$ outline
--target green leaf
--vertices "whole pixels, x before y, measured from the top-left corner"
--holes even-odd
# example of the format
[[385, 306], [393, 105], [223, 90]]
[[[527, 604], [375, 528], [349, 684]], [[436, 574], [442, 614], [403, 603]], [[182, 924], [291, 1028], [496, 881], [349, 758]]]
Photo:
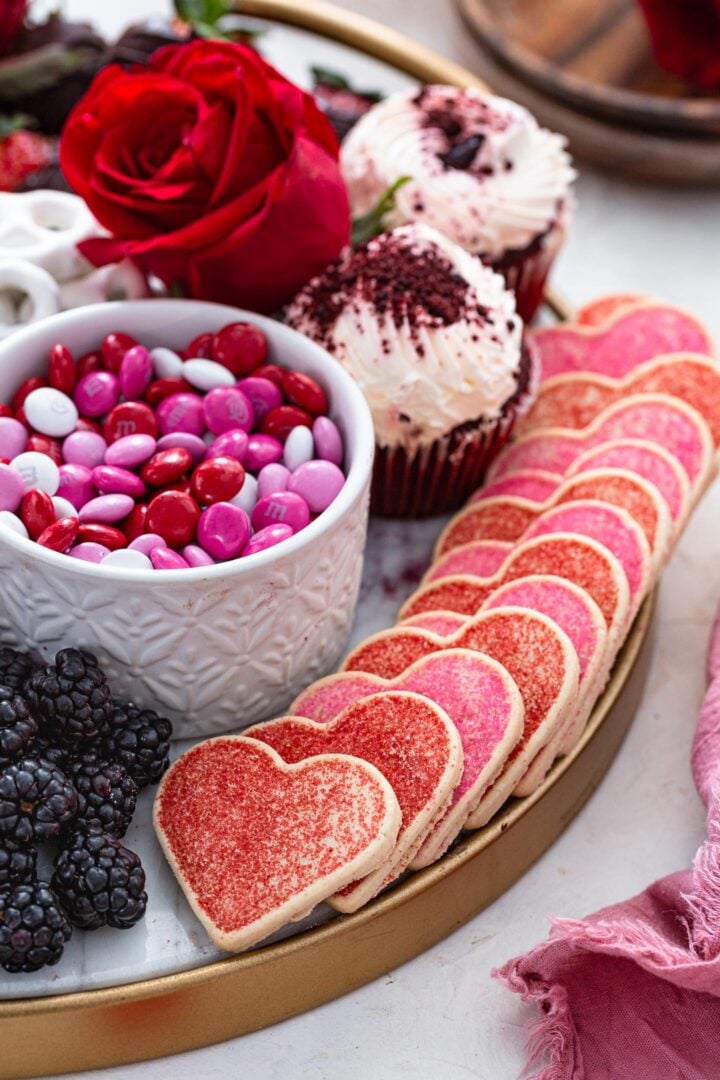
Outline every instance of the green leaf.
[[377, 103], [383, 100], [383, 94], [377, 91], [360, 90], [354, 87], [346, 77], [337, 71], [318, 66], [313, 66], [310, 71], [315, 84], [320, 84], [335, 89], [348, 91], [373, 103]]
[[0, 142], [16, 131], [35, 127], [37, 123], [35, 118], [21, 113], [10, 115], [0, 115]]
[[396, 207], [396, 192], [413, 178], [404, 175], [396, 181], [380, 198], [374, 206], [366, 213], [354, 219], [352, 223], [352, 245], [356, 247], [362, 245], [375, 236], [379, 235], [385, 231], [385, 219]]
[[54, 85], [67, 75], [82, 68], [90, 55], [88, 49], [67, 49], [56, 42], [24, 54], [16, 55], [0, 60], [0, 99], [11, 100], [45, 89]]
[[175, 9], [179, 17], [193, 28], [196, 33], [203, 38], [233, 41], [245, 41], [249, 42], [262, 35], [266, 31], [245, 24], [233, 10], [233, 4], [227, 0], [174, 0]]
[[231, 5], [224, 0], [174, 0], [176, 12], [180, 18], [197, 28], [203, 25], [211, 28], [217, 21], [232, 10]]

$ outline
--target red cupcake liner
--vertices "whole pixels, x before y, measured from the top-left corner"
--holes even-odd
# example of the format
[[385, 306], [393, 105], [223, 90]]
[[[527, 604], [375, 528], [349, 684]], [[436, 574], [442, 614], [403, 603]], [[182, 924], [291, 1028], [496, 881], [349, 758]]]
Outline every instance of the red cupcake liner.
[[516, 295], [516, 311], [527, 325], [542, 305], [546, 282], [553, 264], [565, 240], [568, 226], [573, 210], [573, 203], [568, 199], [563, 204], [555, 221], [548, 230], [523, 249], [509, 251], [488, 265], [505, 279], [507, 287]]
[[535, 397], [539, 372], [537, 358], [530, 344], [525, 342], [530, 359], [525, 387], [504, 407], [502, 415], [494, 421], [483, 420], [463, 424], [431, 443], [410, 452], [402, 446], [376, 448], [371, 494], [371, 512], [379, 516], [412, 519], [434, 516], [458, 510], [481, 484], [490, 465], [510, 438], [519, 419], [526, 414]]

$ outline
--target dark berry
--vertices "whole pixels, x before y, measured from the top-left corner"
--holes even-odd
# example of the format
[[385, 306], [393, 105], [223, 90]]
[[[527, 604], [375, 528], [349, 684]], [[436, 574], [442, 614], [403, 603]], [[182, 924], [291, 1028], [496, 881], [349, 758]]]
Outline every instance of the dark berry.
[[169, 740], [172, 733], [172, 723], [152, 710], [141, 710], [131, 704], [115, 702], [108, 737], [103, 741], [106, 755], [121, 762], [140, 788], [158, 782], [169, 765]]
[[65, 847], [56, 858], [52, 884], [73, 925], [90, 931], [106, 925], [120, 929], [129, 928], [144, 916], [147, 903], [145, 888], [145, 874], [138, 856], [117, 839], [95, 829], [78, 829], [68, 839]]
[[8, 972], [31, 972], [58, 962], [62, 955], [65, 943], [71, 936], [72, 928], [49, 883], [44, 880], [16, 885], [10, 892], [0, 896], [0, 965]]
[[0, 685], [0, 759], [12, 760], [28, 752], [37, 734], [37, 724], [32, 716], [25, 700], [13, 689], [6, 685]]
[[0, 648], [0, 684], [9, 687], [17, 692], [21, 692], [27, 679], [42, 665], [30, 653], [13, 649], [7, 646]]
[[138, 792], [138, 786], [121, 763], [104, 761], [92, 754], [87, 754], [71, 765], [69, 776], [78, 795], [78, 819], [89, 825], [96, 826], [109, 835], [116, 837], [123, 837], [134, 814]]
[[57, 837], [63, 828], [73, 820], [77, 811], [77, 793], [63, 772], [50, 762], [38, 757], [26, 757], [5, 767], [0, 774], [0, 837], [7, 838], [24, 845], [31, 844], [36, 841], [48, 841]]
[[25, 691], [30, 708], [41, 726], [45, 726], [48, 732], [64, 742], [91, 741], [104, 734], [112, 715], [112, 700], [106, 677], [100, 669], [96, 657], [87, 651], [74, 649], [64, 649], [57, 654], [54, 665], [33, 674], [26, 684]]
[[71, 759], [70, 751], [68, 747], [57, 743], [55, 739], [47, 736], [42, 733], [38, 735], [33, 744], [33, 755], [39, 757], [43, 758], [59, 768], [63, 772], [68, 773]]
[[13, 887], [18, 884], [32, 880], [35, 874], [37, 859], [37, 853], [34, 848], [19, 845], [9, 839], [3, 839], [0, 843], [0, 891]]

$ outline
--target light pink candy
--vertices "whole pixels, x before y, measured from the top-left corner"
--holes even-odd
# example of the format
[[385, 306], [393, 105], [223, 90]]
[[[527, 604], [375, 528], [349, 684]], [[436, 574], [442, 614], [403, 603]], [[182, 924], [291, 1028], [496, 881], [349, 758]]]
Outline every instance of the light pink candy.
[[318, 458], [329, 461], [338, 466], [342, 465], [344, 450], [342, 438], [338, 429], [334, 422], [328, 416], [320, 416], [315, 419], [312, 430], [315, 449]]
[[106, 449], [104, 460], [105, 464], [132, 470], [145, 463], [155, 452], [158, 444], [155, 438], [148, 434], [138, 433], [119, 438]]
[[132, 497], [122, 494], [107, 494], [92, 499], [79, 509], [79, 518], [81, 522], [94, 522], [106, 524], [113, 524], [125, 518], [132, 510], [135, 504]]
[[110, 549], [102, 545], [92, 542], [83, 542], [72, 548], [69, 552], [70, 556], [77, 559], [88, 562], [98, 564], [110, 553]]
[[345, 483], [345, 477], [341, 469], [330, 461], [320, 460], [313, 460], [300, 465], [293, 473], [288, 483], [288, 491], [300, 495], [307, 503], [313, 513], [321, 513], [334, 501]]
[[25, 493], [25, 484], [21, 476], [9, 465], [0, 463], [0, 510], [14, 512], [18, 509]]
[[119, 381], [122, 394], [128, 400], [136, 400], [142, 398], [146, 389], [152, 380], [154, 372], [152, 360], [147, 349], [141, 345], [136, 345], [128, 350], [122, 360], [119, 373]]
[[128, 544], [128, 549], [132, 550], [136, 550], [148, 556], [157, 548], [166, 548], [167, 544], [163, 537], [157, 534], [151, 533], [143, 533]]
[[64, 463], [81, 465], [91, 469], [105, 462], [108, 449], [106, 441], [99, 433], [90, 431], [76, 431], [67, 436], [61, 446]]
[[191, 453], [194, 465], [198, 464], [205, 456], [207, 448], [205, 443], [202, 438], [187, 432], [178, 431], [170, 433], [161, 437], [157, 443], [157, 450], [161, 451], [174, 448], [182, 448], [187, 450]]
[[190, 567], [201, 567], [215, 565], [215, 560], [203, 549], [196, 545], [189, 545], [182, 549], [182, 555]]
[[282, 463], [276, 462], [264, 466], [260, 471], [257, 477], [258, 485], [258, 498], [262, 498], [282, 491], [286, 491], [290, 477], [290, 471]]
[[28, 440], [28, 432], [24, 425], [12, 417], [0, 417], [0, 456], [12, 459], [25, 451]]

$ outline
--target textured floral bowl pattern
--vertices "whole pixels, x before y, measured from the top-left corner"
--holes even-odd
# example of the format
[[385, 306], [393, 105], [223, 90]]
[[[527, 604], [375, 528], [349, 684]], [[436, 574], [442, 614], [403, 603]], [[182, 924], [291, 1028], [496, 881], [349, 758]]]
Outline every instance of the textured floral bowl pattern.
[[374, 442], [371, 414], [358, 387], [324, 350], [280, 323], [229, 307], [185, 300], [109, 303], [65, 313], [20, 330], [0, 345], [0, 400], [7, 400], [23, 380], [44, 370], [50, 345], [61, 340], [78, 356], [92, 349], [109, 332], [122, 329], [151, 347], [162, 344], [179, 349], [199, 333], [242, 319], [258, 324], [268, 337], [272, 360], [314, 376], [328, 392], [331, 413], [345, 439], [347, 482], [333, 504], [303, 531], [277, 547], [234, 562], [183, 571], [141, 571], [92, 565], [45, 549], [0, 526], [0, 641], [11, 644], [26, 643], [49, 655], [68, 645], [85, 646], [97, 652], [118, 695], [163, 711], [173, 720], [176, 738], [206, 736], [241, 727], [282, 711], [305, 685], [330, 671], [340, 657], [353, 616], [359, 587], [367, 526], [368, 497]]

